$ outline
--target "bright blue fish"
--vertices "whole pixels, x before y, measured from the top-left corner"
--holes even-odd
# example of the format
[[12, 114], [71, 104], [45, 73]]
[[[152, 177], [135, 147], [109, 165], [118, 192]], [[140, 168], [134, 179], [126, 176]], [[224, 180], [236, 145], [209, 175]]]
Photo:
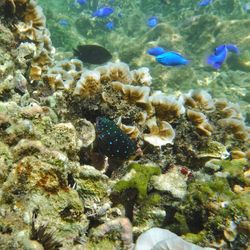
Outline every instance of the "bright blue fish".
[[65, 27], [67, 27], [69, 24], [68, 20], [64, 19], [60, 19], [58, 23], [62, 26]]
[[215, 49], [215, 53], [211, 54], [207, 59], [207, 63], [213, 67], [215, 69], [219, 69], [225, 61], [227, 57], [227, 53], [228, 51], [226, 47], [226, 45], [220, 45]]
[[166, 52], [164, 48], [160, 47], [154, 47], [149, 49], [148, 48], [147, 52], [149, 55], [156, 56], [160, 55]]
[[75, 0], [75, 3], [82, 5], [87, 4], [87, 0]]
[[237, 54], [238, 55], [240, 54], [239, 49], [235, 44], [222, 44], [215, 48], [214, 53], [216, 55], [220, 54], [225, 48], [229, 51]]
[[102, 18], [106, 17], [110, 15], [114, 12], [114, 9], [110, 7], [105, 7], [101, 8], [92, 13], [92, 16], [95, 17], [102, 17]]
[[147, 25], [152, 28], [156, 26], [157, 25], [159, 21], [157, 17], [154, 16], [150, 17], [147, 21]]
[[226, 49], [227, 49], [226, 45], [224, 44], [217, 46], [214, 50], [214, 55], [218, 55]]
[[202, 0], [198, 3], [198, 7], [199, 6], [203, 7], [208, 5], [212, 3], [214, 1], [212, 0]]
[[157, 56], [156, 57], [156, 61], [163, 65], [168, 66], [176, 66], [185, 65], [189, 63], [189, 61], [180, 54], [176, 52], [172, 51], [167, 51], [169, 52], [166, 52]]
[[105, 24], [105, 27], [109, 30], [113, 30], [114, 28], [114, 22], [113, 21], [109, 21], [109, 22]]
[[235, 53], [238, 55], [240, 54], [239, 48], [235, 45], [233, 44], [226, 44], [226, 49], [227, 47], [228, 51]]

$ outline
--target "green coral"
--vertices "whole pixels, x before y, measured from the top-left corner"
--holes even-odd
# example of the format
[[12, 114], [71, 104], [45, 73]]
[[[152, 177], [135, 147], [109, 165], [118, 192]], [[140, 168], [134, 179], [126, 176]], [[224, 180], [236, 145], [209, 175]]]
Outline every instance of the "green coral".
[[158, 166], [147, 165], [143, 165], [135, 163], [133, 163], [127, 167], [129, 172], [127, 176], [123, 179], [117, 182], [114, 187], [114, 191], [117, 192], [123, 192], [124, 190], [131, 189], [136, 189], [138, 192], [138, 199], [141, 200], [145, 199], [147, 195], [148, 186], [150, 178], [154, 175], [158, 175], [162, 172]]

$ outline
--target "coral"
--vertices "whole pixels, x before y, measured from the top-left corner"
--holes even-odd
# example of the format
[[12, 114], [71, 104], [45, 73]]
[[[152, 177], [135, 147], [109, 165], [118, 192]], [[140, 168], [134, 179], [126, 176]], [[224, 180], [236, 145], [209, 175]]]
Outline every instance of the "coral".
[[151, 179], [153, 187], [157, 190], [170, 192], [175, 198], [178, 198], [183, 199], [186, 194], [187, 190], [187, 176], [180, 174], [180, 169], [176, 166], [172, 166], [167, 172], [158, 176], [153, 176]]
[[85, 71], [81, 76], [81, 78], [77, 81], [76, 86], [74, 92], [75, 95], [79, 95], [84, 98], [89, 97], [97, 93], [98, 93], [101, 88], [100, 81], [100, 73], [97, 71]]
[[[43, 15], [41, 7], [37, 6], [36, 2], [32, 0], [33, 1], [17, 1], [17, 6], [14, 0], [13, 3], [13, 7], [12, 11], [14, 16], [18, 17], [18, 21], [13, 21], [14, 33], [19, 42], [24, 42], [28, 40], [33, 41], [31, 42], [21, 43], [17, 50], [23, 55], [23, 50], [27, 50], [27, 47], [33, 46], [32, 50], [33, 56], [31, 61], [30, 72], [30, 76], [31, 80], [37, 80], [41, 79], [42, 71], [46, 70], [48, 65], [53, 61], [51, 57], [54, 52], [54, 49], [51, 44], [49, 31], [45, 28], [45, 16]], [[9, 4], [6, 1], [5, 5]], [[33, 49], [35, 44], [35, 50]]]
[[[240, 106], [224, 99], [213, 99], [214, 94], [222, 97], [233, 92], [232, 100], [240, 94], [248, 101], [241, 84], [248, 82], [246, 63], [248, 59], [243, 58], [237, 69], [230, 58], [222, 71], [214, 72], [205, 68], [201, 70], [197, 56], [213, 48], [218, 41], [224, 43], [219, 31], [225, 33], [231, 23], [227, 20], [217, 23], [220, 19], [207, 14], [196, 15], [177, 30], [173, 26], [174, 20], [170, 23], [163, 22], [147, 32], [136, 14], [133, 18], [135, 25], [124, 24], [123, 18], [118, 19], [134, 34], [141, 34], [139, 39], [125, 39], [129, 45], [123, 46], [115, 31], [109, 32], [108, 38], [103, 39], [104, 46], [116, 52], [113, 57], [116, 62], [96, 67], [85, 67], [78, 59], [64, 59], [71, 55], [61, 51], [57, 53], [57, 60], [53, 58], [54, 52], [41, 8], [32, 0], [1, 0], [0, 41], [0, 150], [0, 244], [3, 249], [33, 249], [50, 248], [77, 249], [118, 248], [131, 249], [136, 238], [143, 232], [153, 227], [167, 228], [195, 244], [228, 249], [241, 249], [249, 243], [249, 136], [248, 122]], [[157, 45], [194, 55], [192, 67], [165, 69], [144, 53], [146, 49]], [[93, 29], [84, 35], [84, 43], [88, 43], [91, 35], [97, 42], [102, 35], [101, 30], [102, 20], [92, 19], [88, 22]], [[70, 18], [70, 26], [74, 26], [73, 19], [79, 19], [76, 27], [86, 29], [87, 12]], [[185, 18], [183, 6], [190, 4], [183, 1], [172, 1], [168, 7], [179, 6], [181, 10], [179, 19]], [[249, 40], [246, 35], [239, 43], [247, 50]], [[65, 14], [51, 17], [55, 27], [59, 26], [57, 22]], [[200, 27], [205, 27], [195, 40], [193, 36]], [[233, 33], [237, 34], [238, 22], [233, 22]], [[190, 84], [203, 88], [188, 91]], [[126, 59], [130, 64], [119, 62], [118, 57]], [[66, 44], [75, 37], [74, 30]], [[71, 45], [75, 45], [83, 38], [77, 38]], [[181, 244], [190, 245], [175, 236]], [[194, 44], [185, 44], [187, 37]], [[156, 77], [152, 80], [149, 68]], [[122, 5], [131, 6], [127, 0]], [[70, 27], [64, 33], [72, 31]], [[162, 85], [162, 91], [156, 91]], [[219, 6], [224, 3], [214, 2]], [[73, 12], [69, 7], [69, 15]], [[129, 14], [129, 8], [124, 11]], [[147, 0], [144, 4], [150, 5]], [[204, 88], [212, 90], [207, 92]]]
[[160, 91], [155, 91], [150, 97], [150, 101], [155, 110], [155, 112], [156, 116], [163, 120], [170, 122], [180, 117], [185, 111], [185, 109], [182, 103], [174, 97], [172, 96], [167, 96], [163, 93]]
[[149, 94], [150, 90], [150, 88], [146, 86], [140, 86], [126, 85], [119, 82], [112, 82], [112, 87], [116, 90], [122, 92], [124, 99], [131, 103], [146, 104], [148, 101]]
[[213, 128], [209, 123], [207, 120], [206, 116], [202, 113], [187, 109], [187, 116], [190, 121], [196, 126], [197, 130], [200, 135], [209, 136], [211, 136], [213, 129]]
[[[133, 243], [132, 226], [130, 222], [127, 218], [117, 218], [117, 219], [110, 221], [107, 222], [101, 225], [96, 228], [91, 232], [91, 237], [95, 239], [93, 240], [98, 242], [97, 247], [101, 246], [100, 245], [100, 239], [104, 238], [107, 234], [115, 233], [118, 234], [120, 239], [122, 243], [121, 245], [122, 249], [126, 250], [130, 250], [133, 249]], [[117, 245], [117, 243], [114, 244]], [[103, 241], [102, 239], [101, 242]]]
[[185, 105], [191, 108], [196, 108], [200, 110], [213, 110], [215, 109], [215, 105], [213, 100], [210, 94], [204, 90], [192, 90], [187, 94], [182, 95], [183, 101]]
[[168, 122], [164, 121], [160, 121], [158, 126], [155, 116], [154, 118], [153, 116], [151, 119], [147, 120], [146, 124], [151, 132], [149, 134], [145, 133], [144, 134], [144, 140], [155, 146], [159, 146], [160, 147], [167, 144], [173, 144], [173, 141], [175, 137], [175, 133], [174, 130]]

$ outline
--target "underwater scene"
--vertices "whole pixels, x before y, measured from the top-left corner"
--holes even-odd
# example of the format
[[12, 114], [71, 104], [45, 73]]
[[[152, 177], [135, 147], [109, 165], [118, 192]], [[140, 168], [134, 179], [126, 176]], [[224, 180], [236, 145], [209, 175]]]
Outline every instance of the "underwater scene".
[[250, 250], [250, 0], [0, 0], [0, 250], [194, 250]]

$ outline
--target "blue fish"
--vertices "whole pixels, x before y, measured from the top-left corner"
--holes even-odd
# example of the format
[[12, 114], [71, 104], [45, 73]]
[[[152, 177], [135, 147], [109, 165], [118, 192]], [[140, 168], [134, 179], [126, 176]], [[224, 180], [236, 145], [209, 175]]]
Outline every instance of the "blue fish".
[[250, 2], [248, 2], [243, 5], [243, 9], [245, 12], [249, 12], [250, 10]]
[[114, 9], [110, 7], [103, 7], [99, 9], [98, 9], [92, 13], [92, 16], [95, 17], [102, 17], [102, 18], [106, 17], [110, 15], [114, 12]]
[[203, 7], [208, 5], [212, 3], [214, 1], [212, 0], [202, 0], [198, 3], [198, 7], [199, 6]]
[[75, 3], [78, 4], [82, 5], [87, 4], [87, 0], [75, 0]]
[[214, 53], [210, 55], [209, 56], [207, 59], [207, 63], [213, 67], [215, 69], [219, 69], [225, 61], [226, 60], [228, 51], [226, 45], [221, 45], [216, 48]]
[[238, 55], [240, 54], [239, 47], [238, 49], [237, 45], [233, 44], [226, 44], [226, 49], [227, 47], [228, 51], [235, 53]]
[[185, 65], [189, 63], [189, 61], [180, 54], [176, 52], [172, 51], [167, 51], [169, 52], [166, 52], [157, 56], [156, 57], [156, 61], [163, 65], [168, 66], [176, 66]]
[[147, 25], [152, 28], [156, 26], [157, 25], [159, 21], [157, 17], [154, 16], [150, 17], [147, 21]]
[[226, 45], [224, 44], [217, 46], [214, 50], [214, 55], [218, 55], [226, 49], [227, 49]]
[[148, 48], [147, 52], [149, 55], [156, 56], [160, 55], [166, 52], [164, 48], [160, 47], [154, 47], [149, 49]]
[[113, 21], [109, 21], [109, 22], [105, 24], [105, 27], [109, 30], [113, 30], [114, 28], [114, 22]]
[[65, 19], [60, 19], [58, 23], [62, 26], [65, 27], [67, 27], [69, 25], [69, 21]]

